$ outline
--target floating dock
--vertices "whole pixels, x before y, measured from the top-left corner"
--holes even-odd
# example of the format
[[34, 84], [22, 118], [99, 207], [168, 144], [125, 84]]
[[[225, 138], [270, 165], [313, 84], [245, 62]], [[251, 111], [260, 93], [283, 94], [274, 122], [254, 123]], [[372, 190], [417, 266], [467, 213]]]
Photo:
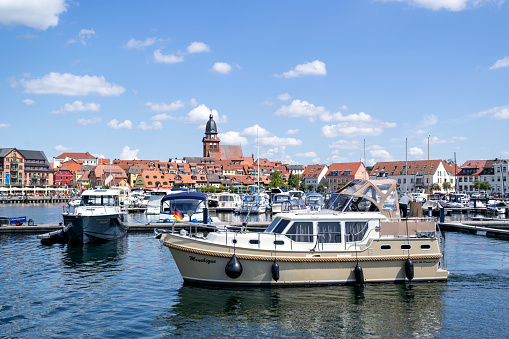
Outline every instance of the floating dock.
[[[461, 223], [448, 222], [444, 223], [438, 223], [441, 230], [457, 231], [472, 234], [478, 234], [485, 235], [486, 237], [503, 239], [505, 240], [509, 240], [509, 221], [504, 219], [505, 223], [503, 225], [501, 221], [465, 221]], [[485, 227], [490, 226], [492, 227]]]

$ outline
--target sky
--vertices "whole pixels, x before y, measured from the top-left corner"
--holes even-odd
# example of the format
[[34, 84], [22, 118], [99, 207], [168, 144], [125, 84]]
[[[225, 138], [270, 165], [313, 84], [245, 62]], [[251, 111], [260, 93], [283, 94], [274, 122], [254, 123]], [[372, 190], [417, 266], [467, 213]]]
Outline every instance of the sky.
[[509, 4], [501, 0], [490, 0], [220, 1], [154, 1], [0, 0], [0, 147], [43, 151], [49, 160], [65, 152], [90, 153], [99, 157], [166, 161], [170, 158], [202, 156], [202, 141], [206, 123], [212, 113], [217, 124], [221, 144], [242, 146], [244, 155], [301, 165], [364, 161], [368, 166], [381, 161], [439, 159], [455, 159], [459, 165], [468, 160], [508, 158], [509, 86]]

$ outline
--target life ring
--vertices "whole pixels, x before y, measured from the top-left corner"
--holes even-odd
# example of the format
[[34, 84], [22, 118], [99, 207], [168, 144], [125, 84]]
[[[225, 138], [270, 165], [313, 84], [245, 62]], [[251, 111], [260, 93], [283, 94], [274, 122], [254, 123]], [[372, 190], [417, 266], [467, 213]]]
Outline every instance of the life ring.
[[22, 223], [18, 221], [14, 224], [17, 226], [20, 226], [21, 224]]

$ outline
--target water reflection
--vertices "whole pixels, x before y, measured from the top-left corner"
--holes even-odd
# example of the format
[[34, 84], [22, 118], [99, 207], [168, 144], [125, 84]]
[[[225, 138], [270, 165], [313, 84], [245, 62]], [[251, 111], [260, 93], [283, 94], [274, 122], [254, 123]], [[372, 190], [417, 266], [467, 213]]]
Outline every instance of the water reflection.
[[256, 336], [343, 337], [373, 336], [390, 337], [432, 337], [438, 334], [442, 325], [442, 294], [446, 284], [434, 284], [370, 285], [363, 287], [336, 286], [315, 288], [279, 288], [275, 289], [255, 288], [205, 288], [184, 284], [178, 291], [174, 305], [159, 318], [158, 322], [170, 336], [182, 334], [204, 337], [211, 333], [222, 333], [222, 336]]
[[120, 239], [101, 243], [79, 244], [67, 244], [64, 248], [62, 259], [62, 261], [67, 267], [74, 268], [86, 267], [90, 270], [92, 270], [99, 272], [109, 269], [118, 265], [120, 261], [124, 258], [128, 250], [128, 243], [126, 237]]

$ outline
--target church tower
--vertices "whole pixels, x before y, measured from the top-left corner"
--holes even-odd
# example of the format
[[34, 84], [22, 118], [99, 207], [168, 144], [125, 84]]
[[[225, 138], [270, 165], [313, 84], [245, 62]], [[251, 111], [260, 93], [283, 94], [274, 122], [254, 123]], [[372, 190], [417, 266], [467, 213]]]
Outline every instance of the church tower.
[[220, 140], [217, 136], [217, 127], [212, 114], [210, 114], [209, 120], [206, 125], [205, 136], [202, 141], [203, 145], [203, 157], [209, 157], [211, 153], [216, 153], [220, 152], [219, 147]]

